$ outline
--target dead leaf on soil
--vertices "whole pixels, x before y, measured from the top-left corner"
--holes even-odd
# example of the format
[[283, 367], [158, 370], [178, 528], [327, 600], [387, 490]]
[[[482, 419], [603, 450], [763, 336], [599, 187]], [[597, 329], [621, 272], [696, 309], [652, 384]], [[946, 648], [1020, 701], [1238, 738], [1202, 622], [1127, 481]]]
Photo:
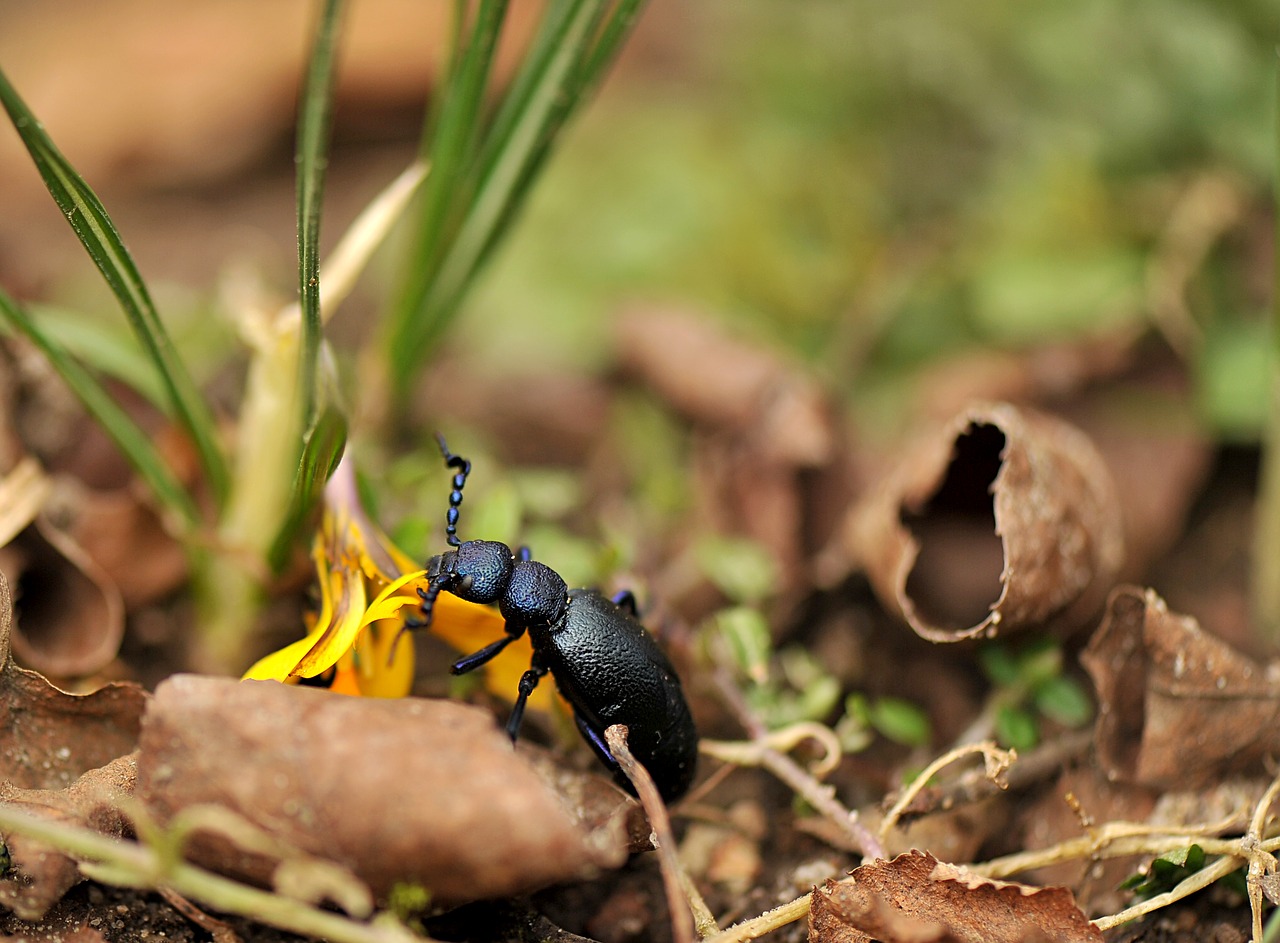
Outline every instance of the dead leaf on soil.
[[96, 674], [116, 658], [123, 635], [124, 608], [120, 593], [110, 578], [72, 538], [55, 526], [42, 514], [15, 541], [0, 549], [0, 570], [18, 587], [17, 614], [10, 642], [15, 654], [42, 674], [59, 678], [80, 678]]
[[1103, 937], [1076, 905], [1069, 890], [1059, 887], [1040, 888], [979, 877], [962, 867], [941, 863], [929, 854], [913, 851], [889, 861], [882, 860], [855, 869], [847, 881], [829, 881], [813, 895], [809, 919], [809, 938], [812, 943], [1036, 943], [1100, 943]]
[[132, 479], [127, 485], [108, 490], [90, 489], [61, 480], [55, 494], [56, 505], [49, 513], [57, 517], [67, 535], [98, 565], [118, 590], [128, 611], [134, 611], [172, 592], [188, 578], [189, 570], [187, 552], [166, 528], [148, 499], [139, 493], [138, 481]]
[[1096, 730], [1098, 756], [1109, 776], [1145, 786], [1182, 789], [1217, 781], [1231, 773], [1262, 772], [1264, 760], [1280, 752], [1280, 678], [1276, 665], [1261, 665], [1201, 629], [1195, 618], [1171, 613], [1155, 591], [1126, 585], [1112, 592], [1103, 621], [1080, 658], [1096, 686], [1099, 702]]
[[951, 642], [1049, 624], [1065, 629], [1075, 628], [1099, 609], [1125, 554], [1118, 496], [1106, 466], [1086, 436], [1064, 421], [1005, 403], [972, 404], [909, 451], [896, 470], [851, 515], [844, 532], [844, 553], [862, 560], [874, 588], [887, 607], [900, 613], [919, 635], [934, 642]]
[[27, 456], [17, 461], [0, 482], [0, 569], [19, 590], [20, 625], [11, 626], [10, 643], [20, 658], [45, 674], [60, 677], [81, 677], [96, 673], [116, 657], [123, 634], [124, 608], [116, 586], [79, 544], [53, 523], [47, 511], [56, 486], [34, 458]]
[[[137, 795], [162, 825], [193, 805], [223, 806], [280, 842], [279, 857], [235, 848], [225, 836], [204, 832], [193, 837], [187, 855], [199, 865], [267, 885], [279, 860], [301, 853], [332, 862], [350, 871], [382, 897], [398, 882], [416, 882], [432, 891], [435, 901], [456, 902], [515, 894], [620, 865], [627, 855], [623, 814], [585, 828], [497, 727], [489, 713], [455, 702], [418, 699], [391, 701], [347, 697], [311, 688], [178, 674], [160, 685], [143, 722]], [[630, 804], [618, 792], [615, 813]]]
[[[74, 695], [58, 690], [38, 673], [20, 668], [11, 659], [9, 650], [12, 622], [11, 598], [5, 578], [0, 574], [0, 734], [0, 799], [52, 820], [82, 824], [109, 835], [122, 835], [126, 826], [115, 807], [131, 790], [134, 774], [133, 757], [147, 695], [139, 686], [126, 683], [110, 684], [88, 695]], [[0, 879], [0, 902], [25, 919], [37, 918], [79, 880], [79, 871], [71, 859], [21, 835], [5, 836], [13, 866]]]

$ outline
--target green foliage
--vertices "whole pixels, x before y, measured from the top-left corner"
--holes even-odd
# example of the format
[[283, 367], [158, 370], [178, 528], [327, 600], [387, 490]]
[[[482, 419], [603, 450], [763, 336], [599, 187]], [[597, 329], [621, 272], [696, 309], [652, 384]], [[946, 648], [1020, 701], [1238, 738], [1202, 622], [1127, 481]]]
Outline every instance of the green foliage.
[[712, 534], [698, 536], [694, 549], [694, 555], [700, 571], [731, 601], [748, 605], [756, 605], [773, 593], [778, 577], [777, 569], [772, 556], [758, 544], [749, 540]]
[[847, 747], [848, 742], [845, 738], [861, 728], [872, 728], [887, 739], [905, 746], [914, 747], [926, 746], [931, 742], [932, 730], [928, 716], [918, 705], [900, 698], [888, 697], [869, 699], [862, 694], [850, 694], [845, 703], [845, 715], [837, 725], [836, 730]]
[[423, 195], [415, 243], [391, 317], [386, 351], [396, 389], [403, 394], [526, 198], [562, 128], [581, 100], [596, 86], [639, 13], [641, 0], [555, 0], [549, 3], [538, 22], [533, 41], [490, 121], [485, 107], [497, 43], [507, 15], [506, 0], [481, 0], [472, 15], [468, 4], [455, 3], [460, 47], [450, 64], [443, 94], [428, 129], [426, 153], [432, 168]]
[[[1206, 854], [1199, 844], [1193, 844], [1185, 848], [1156, 857], [1146, 869], [1129, 876], [1121, 884], [1119, 888], [1132, 891], [1136, 899], [1145, 900], [1170, 891], [1189, 876], [1201, 870], [1206, 862]], [[1245, 868], [1230, 873], [1218, 882], [1242, 895], [1246, 894]]]
[[[5, 76], [0, 71], [0, 100], [50, 193], [121, 306], [165, 390], [169, 404], [194, 443], [210, 485], [219, 502], [226, 498], [229, 483], [226, 461], [217, 442], [213, 417], [178, 355], [156, 311], [146, 285], [111, 218], [90, 187], [63, 156]], [[107, 430], [118, 443], [124, 437], [141, 435], [141, 430], [119, 410], [111, 421], [132, 423], [136, 431], [130, 433], [119, 427]], [[157, 495], [175, 510], [185, 511], [176, 504], [173, 493], [167, 490]], [[10, 324], [24, 330], [28, 322], [10, 318]], [[39, 344], [48, 355], [52, 342], [47, 337]], [[101, 423], [107, 416], [100, 409], [95, 415]], [[60, 358], [58, 364], [68, 364], [68, 358]]]
[[1086, 725], [1093, 716], [1092, 702], [1080, 683], [1062, 672], [1062, 651], [1053, 639], [1040, 639], [1015, 648], [1000, 642], [986, 644], [979, 652], [980, 665], [994, 686], [989, 698], [989, 708], [997, 738], [1003, 746], [1024, 750], [1034, 747], [1040, 740], [1042, 718], [1071, 729], [1077, 729]]

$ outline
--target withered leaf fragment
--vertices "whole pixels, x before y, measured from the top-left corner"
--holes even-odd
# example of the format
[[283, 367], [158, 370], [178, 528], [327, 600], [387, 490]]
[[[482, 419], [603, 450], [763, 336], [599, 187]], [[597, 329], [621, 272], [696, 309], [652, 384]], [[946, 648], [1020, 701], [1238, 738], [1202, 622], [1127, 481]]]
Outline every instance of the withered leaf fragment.
[[198, 865], [260, 883], [269, 883], [278, 862], [301, 853], [335, 863], [357, 876], [381, 898], [399, 881], [427, 887], [437, 903], [505, 896], [588, 875], [626, 860], [626, 841], [621, 816], [595, 830], [584, 829], [484, 711], [454, 702], [411, 698], [393, 701], [348, 697], [317, 689], [261, 682], [178, 675], [160, 684], [142, 727], [137, 795], [161, 824], [193, 805], [212, 804], [232, 811], [279, 842], [279, 856], [237, 849], [225, 836], [204, 832], [193, 837], [186, 853]]
[[[10, 655], [12, 620], [11, 598], [7, 581], [0, 574], [0, 734], [0, 801], [52, 820], [84, 825], [110, 835], [123, 835], [128, 826], [116, 807], [131, 792], [134, 776], [133, 753], [147, 696], [140, 686], [114, 683], [88, 695], [74, 695], [59, 690], [37, 673], [17, 667]], [[16, 833], [4, 837], [13, 865], [0, 879], [0, 902], [25, 919], [37, 919], [81, 878], [76, 865], [70, 858]]]
[[878, 595], [891, 610], [899, 611], [918, 635], [935, 642], [952, 642], [1035, 626], [1076, 627], [1099, 609], [1123, 560], [1124, 539], [1118, 497], [1106, 466], [1085, 435], [1062, 420], [1004, 403], [973, 404], [910, 449], [901, 463], [854, 513], [845, 532], [846, 551], [860, 558]]
[[857, 868], [846, 881], [830, 881], [814, 891], [809, 918], [809, 943], [1049, 943], [1099, 943], [1104, 937], [1078, 908], [1069, 890], [1059, 887], [1040, 888], [983, 878], [962, 867], [941, 863], [927, 853], [913, 851], [889, 861], [882, 860]]
[[1111, 594], [1103, 621], [1080, 657], [1096, 687], [1099, 700], [1096, 734], [1098, 756], [1109, 777], [1149, 787], [1186, 788], [1218, 781], [1227, 773], [1263, 772], [1265, 758], [1280, 755], [1280, 665], [1261, 665], [1202, 630], [1194, 618], [1169, 612], [1164, 600], [1151, 590], [1122, 585]]

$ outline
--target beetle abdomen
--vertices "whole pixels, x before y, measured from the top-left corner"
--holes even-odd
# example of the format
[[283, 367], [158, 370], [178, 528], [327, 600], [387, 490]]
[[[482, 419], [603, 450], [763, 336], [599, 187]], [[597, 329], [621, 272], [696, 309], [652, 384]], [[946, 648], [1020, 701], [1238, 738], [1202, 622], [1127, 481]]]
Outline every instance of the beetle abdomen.
[[677, 675], [663, 651], [639, 622], [596, 590], [571, 590], [565, 613], [542, 639], [539, 632], [531, 631], [535, 645], [541, 650], [562, 693], [587, 724], [600, 735], [612, 724], [628, 725], [630, 749], [651, 774], [668, 801], [685, 793], [696, 770], [697, 736]]

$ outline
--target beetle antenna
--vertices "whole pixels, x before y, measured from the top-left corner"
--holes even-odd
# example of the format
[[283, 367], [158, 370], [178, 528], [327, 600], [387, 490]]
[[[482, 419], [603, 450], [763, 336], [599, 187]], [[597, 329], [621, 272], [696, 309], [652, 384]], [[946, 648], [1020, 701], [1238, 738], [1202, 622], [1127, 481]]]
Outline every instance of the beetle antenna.
[[458, 470], [452, 478], [449, 500], [450, 506], [446, 515], [446, 538], [449, 545], [456, 548], [460, 546], [460, 540], [457, 535], [457, 527], [459, 516], [459, 507], [463, 499], [463, 489], [467, 478], [471, 470], [471, 461], [450, 452], [443, 434], [437, 431], [435, 437], [447, 467]]

